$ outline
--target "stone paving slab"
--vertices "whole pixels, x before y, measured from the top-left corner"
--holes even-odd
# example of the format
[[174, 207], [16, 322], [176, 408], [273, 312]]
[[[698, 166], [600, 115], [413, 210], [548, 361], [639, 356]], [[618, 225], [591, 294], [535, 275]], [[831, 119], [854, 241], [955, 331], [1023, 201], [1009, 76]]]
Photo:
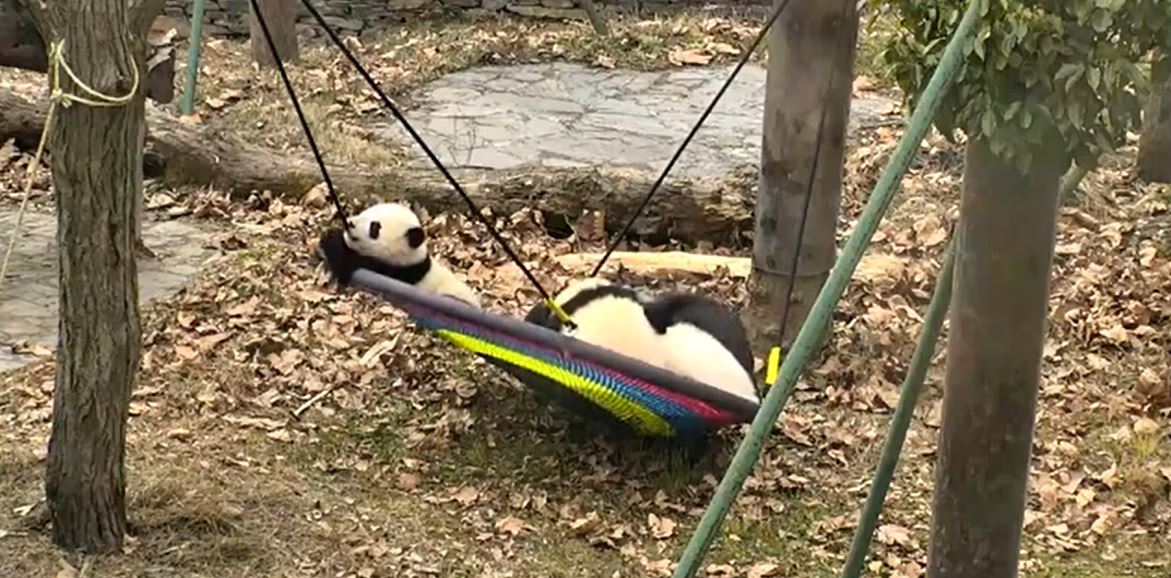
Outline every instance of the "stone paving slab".
[[[564, 62], [502, 67], [480, 67], [447, 75], [421, 89], [415, 96], [420, 105], [405, 114], [442, 161], [457, 166], [490, 168], [608, 166], [659, 173], [731, 72], [734, 66], [684, 68], [655, 72], [594, 68]], [[744, 67], [673, 169], [672, 176], [694, 177], [720, 175], [744, 165], [759, 165], [766, 68], [750, 63]], [[870, 92], [856, 96], [851, 107], [850, 130], [885, 120], [889, 113], [899, 114], [896, 101]], [[408, 144], [419, 157], [419, 165], [429, 165], [421, 150], [397, 123], [384, 123], [374, 128], [384, 137]]]
[[[54, 349], [57, 342], [57, 303], [58, 297], [56, 223], [55, 216], [50, 213], [27, 212], [25, 217], [4, 285], [0, 292], [0, 373], [20, 367], [35, 360], [33, 355], [13, 354], [10, 346], [15, 343], [26, 342]], [[144, 223], [143, 235], [145, 243], [156, 255], [155, 259], [139, 259], [140, 303], [144, 304], [162, 296], [170, 295], [193, 279], [207, 260], [214, 255], [214, 250], [205, 246], [212, 232], [208, 228], [185, 221], [150, 221]], [[0, 251], [4, 251], [16, 221], [16, 209], [0, 208]]]

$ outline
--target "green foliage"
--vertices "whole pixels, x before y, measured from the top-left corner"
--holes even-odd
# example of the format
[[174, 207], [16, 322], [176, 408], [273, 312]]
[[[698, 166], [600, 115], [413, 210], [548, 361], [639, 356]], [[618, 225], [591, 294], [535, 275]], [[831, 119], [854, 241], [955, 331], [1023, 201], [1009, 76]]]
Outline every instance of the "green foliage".
[[[936, 116], [935, 126], [951, 139], [958, 129], [969, 137], [984, 136], [996, 154], [1027, 171], [1033, 155], [1055, 128], [1065, 143], [1066, 151], [1080, 166], [1093, 167], [1098, 157], [1123, 143], [1127, 129], [1137, 129], [1148, 80], [1138, 65], [1151, 50], [1167, 46], [1171, 23], [1171, 0], [985, 0], [981, 23], [966, 53], [966, 63]], [[900, 24], [883, 50], [883, 59], [891, 68], [891, 74], [913, 104], [927, 83], [967, 5], [967, 0], [869, 0], [873, 8], [890, 11]]]

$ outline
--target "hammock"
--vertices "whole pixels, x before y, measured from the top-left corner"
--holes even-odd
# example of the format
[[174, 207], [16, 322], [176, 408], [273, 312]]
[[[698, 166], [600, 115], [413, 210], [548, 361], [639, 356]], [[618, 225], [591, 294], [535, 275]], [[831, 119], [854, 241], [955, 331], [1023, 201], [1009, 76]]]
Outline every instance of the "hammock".
[[758, 404], [706, 384], [581, 341], [542, 326], [483, 311], [454, 299], [428, 293], [413, 286], [361, 268], [353, 274], [351, 284], [381, 297], [408, 314], [413, 322], [458, 346], [479, 355], [512, 375], [540, 396], [582, 416], [626, 428], [646, 436], [693, 438], [728, 425], [750, 421], [757, 412]]

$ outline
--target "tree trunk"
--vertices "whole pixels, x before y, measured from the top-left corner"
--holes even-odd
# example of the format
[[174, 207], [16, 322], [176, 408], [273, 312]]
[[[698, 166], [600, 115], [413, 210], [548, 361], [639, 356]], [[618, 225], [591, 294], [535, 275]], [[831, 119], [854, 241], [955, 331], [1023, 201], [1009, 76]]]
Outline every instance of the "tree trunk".
[[596, 33], [602, 36], [609, 36], [609, 31], [608, 26], [605, 19], [601, 14], [593, 0], [579, 0], [578, 3], [586, 13], [587, 17]]
[[1145, 181], [1171, 183], [1171, 57], [1160, 56], [1152, 68], [1151, 89], [1143, 114], [1143, 125], [1139, 145], [1137, 162], [1138, 176]]
[[[147, 163], [153, 172], [161, 172], [171, 185], [187, 184], [214, 185], [242, 196], [265, 190], [295, 201], [322, 178], [309, 155], [257, 147], [208, 126], [186, 124], [152, 106], [147, 106]], [[615, 235], [638, 207], [651, 183], [645, 173], [618, 169], [535, 169], [489, 171], [466, 169], [452, 172], [477, 204], [498, 214], [511, 214], [526, 208], [542, 212], [550, 227], [576, 219], [586, 210], [604, 212], [606, 230]], [[707, 180], [673, 179], [665, 183], [634, 227], [634, 234], [655, 239], [671, 238], [690, 242], [707, 241], [726, 246], [742, 246], [752, 226], [752, 197], [747, 194], [752, 183], [722, 178]], [[370, 199], [396, 198], [417, 203], [433, 213], [465, 211], [465, 205], [439, 173], [431, 168], [392, 168], [363, 172], [347, 166], [331, 165], [330, 172], [345, 201], [354, 203]], [[21, 147], [35, 147], [47, 105], [44, 100], [33, 104], [0, 87], [0, 142], [13, 137]]]
[[[835, 235], [838, 218], [846, 136], [859, 20], [855, 3], [851, 0], [842, 19], [842, 1], [794, 0], [770, 30], [760, 181], [756, 207], [753, 270], [747, 285], [749, 298], [744, 317], [755, 352], [762, 357], [772, 346], [789, 342], [804, 321], [835, 260]], [[795, 253], [815, 154], [818, 158], [808, 217], [799, 257]], [[828, 107], [820, 150], [813, 150], [823, 107]], [[830, 75], [835, 75], [828, 99], [824, 93]], [[785, 309], [790, 307], [785, 328], [779, 327]], [[790, 284], [794, 285], [792, 303], [785, 302]], [[796, 276], [790, 279], [794, 258], [798, 263]]]
[[[126, 529], [124, 462], [126, 419], [141, 347], [137, 281], [133, 242], [135, 229], [134, 199], [142, 190], [142, 155], [143, 93], [141, 84], [131, 104], [109, 107], [92, 107], [80, 104], [58, 109], [49, 142], [58, 221], [60, 328], [52, 424], [46, 472], [46, 492], [55, 542], [64, 549], [106, 553], [120, 549]], [[96, 91], [119, 97], [132, 89], [133, 67], [145, 79], [145, 27], [139, 24], [145, 7], [120, 0], [69, 0], [46, 4], [40, 28], [51, 38], [65, 38], [64, 56], [76, 74]], [[66, 80], [63, 89], [71, 92], [79, 90]]]
[[276, 63], [255, 14], [255, 8], [259, 7], [281, 61], [286, 63], [299, 61], [299, 50], [296, 26], [299, 5], [293, 0], [254, 0], [252, 13], [249, 20], [251, 45], [254, 60], [262, 68], [274, 68]]
[[928, 578], [1011, 578], [1016, 576], [1043, 345], [1045, 340], [1050, 276], [1059, 200], [1059, 181], [1068, 159], [1044, 158], [1045, 151], [1063, 151], [1063, 146], [1039, 147], [1030, 175], [1024, 175], [992, 154], [984, 140], [972, 139], [967, 148], [958, 237], [941, 429], [936, 475]]

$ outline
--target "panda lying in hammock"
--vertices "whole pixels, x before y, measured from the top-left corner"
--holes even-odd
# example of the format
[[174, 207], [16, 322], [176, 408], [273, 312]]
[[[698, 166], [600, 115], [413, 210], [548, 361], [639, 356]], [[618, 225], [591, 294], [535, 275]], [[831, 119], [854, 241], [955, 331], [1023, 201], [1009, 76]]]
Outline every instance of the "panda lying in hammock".
[[[544, 306], [536, 307], [525, 320], [583, 341], [708, 384], [751, 401], [759, 403], [754, 384], [753, 359], [743, 324], [733, 312], [710, 298], [685, 292], [645, 298], [630, 288], [589, 277], [572, 283], [554, 299], [576, 326], [572, 331]], [[418, 217], [408, 206], [398, 203], [379, 203], [346, 220], [347, 230], [331, 229], [321, 238], [319, 250], [334, 278], [342, 285], [348, 285], [355, 270], [363, 268], [432, 293], [458, 299], [479, 308], [481, 304], [480, 296], [447, 266], [429, 254], [426, 236]]]

